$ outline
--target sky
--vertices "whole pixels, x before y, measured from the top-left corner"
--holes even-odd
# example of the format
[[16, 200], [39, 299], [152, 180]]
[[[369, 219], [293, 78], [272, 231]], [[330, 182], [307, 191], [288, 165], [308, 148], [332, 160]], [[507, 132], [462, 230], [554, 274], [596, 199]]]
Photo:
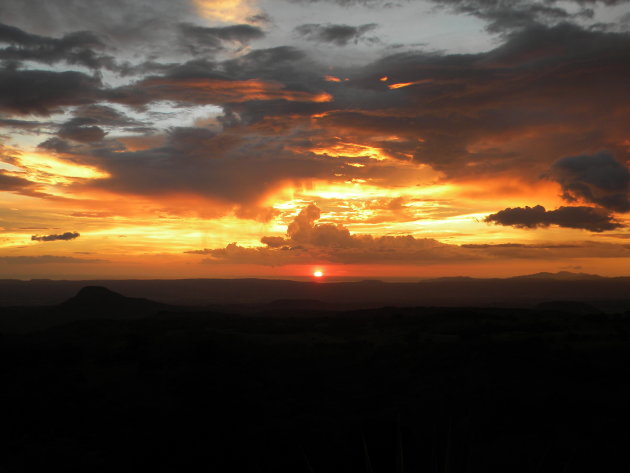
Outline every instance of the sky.
[[320, 270], [326, 278], [420, 278], [446, 276], [503, 277], [545, 271], [574, 271], [613, 276], [630, 275], [630, 6], [629, 0], [117, 0], [2, 0], [0, 7], [0, 278], [52, 279], [246, 277], [305, 278]]

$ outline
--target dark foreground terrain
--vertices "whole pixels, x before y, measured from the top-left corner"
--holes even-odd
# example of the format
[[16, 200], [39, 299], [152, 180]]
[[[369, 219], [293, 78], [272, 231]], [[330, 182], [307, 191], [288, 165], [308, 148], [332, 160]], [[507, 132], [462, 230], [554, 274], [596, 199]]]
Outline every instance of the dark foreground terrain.
[[605, 313], [582, 303], [551, 303], [535, 309], [463, 308], [386, 308], [357, 311], [307, 310], [284, 301], [247, 316], [177, 308], [140, 299], [130, 299], [94, 287], [55, 307], [5, 309], [0, 317], [4, 328], [0, 340], [0, 472], [143, 472], [375, 472], [484, 472], [630, 472], [630, 312]]

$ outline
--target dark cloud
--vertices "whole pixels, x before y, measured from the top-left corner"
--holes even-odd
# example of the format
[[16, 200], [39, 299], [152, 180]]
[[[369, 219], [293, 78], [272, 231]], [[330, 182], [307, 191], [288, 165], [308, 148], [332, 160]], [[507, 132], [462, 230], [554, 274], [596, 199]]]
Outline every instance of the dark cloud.
[[623, 227], [621, 223], [615, 221], [613, 217], [604, 210], [590, 207], [561, 207], [555, 210], [548, 211], [541, 205], [533, 207], [525, 207], [507, 208], [485, 218], [484, 222], [520, 228], [530, 228], [547, 227], [551, 225], [556, 225], [560, 227], [582, 229], [597, 232], [612, 230]]
[[[88, 162], [106, 171], [111, 177], [93, 182], [92, 185], [114, 191], [133, 194], [161, 196], [175, 194], [198, 195], [231, 205], [254, 206], [265, 196], [274, 191], [284, 183], [295, 183], [314, 178], [329, 179], [336, 174], [341, 176], [333, 179], [342, 180], [355, 169], [334, 158], [313, 159], [308, 155], [298, 154], [286, 148], [286, 143], [299, 139], [299, 132], [294, 130], [279, 130], [273, 134], [242, 134], [242, 129], [233, 134], [225, 132], [221, 134], [202, 128], [174, 128], [169, 133], [163, 146], [139, 151], [127, 151], [103, 149], [94, 150], [93, 155]], [[253, 214], [243, 211], [240, 215], [262, 215], [257, 210]]]
[[30, 189], [35, 185], [33, 183], [25, 179], [15, 176], [6, 174], [4, 171], [0, 171], [0, 191], [6, 191], [17, 192]]
[[91, 259], [49, 255], [40, 255], [38, 256], [0, 256], [0, 263], [13, 264], [75, 264], [98, 263], [105, 263], [109, 261], [101, 259]]
[[20, 129], [26, 130], [30, 130], [39, 128], [47, 126], [48, 124], [37, 121], [0, 118], [0, 127]]
[[542, 2], [527, 0], [432, 0], [442, 8], [450, 8], [456, 12], [475, 16], [487, 22], [489, 31], [496, 32], [513, 31], [539, 25], [553, 25], [571, 20], [590, 18], [594, 16], [593, 10], [584, 2], [573, 2], [573, 6], [579, 5], [577, 11], [570, 12], [566, 2], [562, 3], [555, 0], [549, 0]]
[[[331, 84], [329, 90], [334, 96], [330, 109], [316, 121], [321, 127], [357, 137], [363, 144], [372, 144], [375, 136], [396, 135], [401, 139], [380, 145], [394, 156], [413, 155], [416, 161], [428, 164], [450, 176], [493, 175], [518, 171], [525, 179], [536, 180], [558, 157], [605, 149], [612, 149], [620, 160], [629, 159], [628, 147], [621, 145], [627, 138], [627, 124], [630, 119], [630, 102], [625, 85], [630, 82], [630, 35], [588, 31], [564, 24], [553, 28], [538, 26], [510, 35], [503, 44], [487, 52], [475, 54], [447, 54], [412, 52], [388, 56], [352, 74], [349, 84]], [[388, 82], [378, 81], [381, 76], [388, 76]]]
[[22, 114], [48, 115], [52, 112], [64, 106], [88, 104], [96, 101], [100, 94], [101, 83], [99, 79], [79, 72], [72, 71], [58, 72], [35, 70], [5, 70], [0, 70], [0, 110]]
[[99, 142], [103, 140], [106, 134], [102, 128], [94, 125], [95, 120], [88, 118], [75, 118], [63, 124], [58, 133], [59, 137], [83, 143]]
[[[270, 52], [270, 56], [265, 58], [257, 58], [256, 65], [248, 74], [249, 63], [256, 60], [249, 57], [241, 58], [236, 68], [233, 61], [218, 65], [203, 61], [192, 61], [172, 69], [166, 75], [148, 77], [132, 85], [107, 91], [108, 101], [139, 107], [155, 101], [170, 100], [180, 105], [191, 104], [215, 104], [220, 105], [253, 102], [278, 101], [304, 103], [323, 103], [332, 100], [332, 96], [319, 90], [305, 90], [305, 86], [265, 77], [264, 67], [275, 67], [273, 77], [278, 76], [284, 68], [282, 61], [288, 61], [291, 56], [283, 47], [281, 50]], [[279, 59], [276, 64], [264, 64], [269, 60]], [[299, 66], [291, 65], [292, 70]], [[237, 72], [228, 69], [238, 69]]]
[[113, 67], [114, 61], [112, 57], [101, 55], [95, 51], [104, 49], [104, 45], [92, 32], [84, 31], [67, 34], [60, 38], [51, 38], [27, 33], [18, 28], [0, 23], [0, 44], [8, 45], [0, 49], [0, 59], [14, 61], [36, 61], [51, 64], [62, 61], [95, 69], [102, 67]]
[[234, 25], [223, 27], [205, 27], [184, 23], [179, 26], [180, 34], [180, 39], [183, 45], [195, 55], [206, 52], [215, 52], [224, 48], [224, 43], [235, 43], [242, 46], [247, 44], [254, 40], [263, 38], [265, 34], [263, 30], [257, 27], [246, 24]]
[[311, 3], [331, 3], [346, 7], [356, 6], [375, 7], [383, 7], [388, 8], [398, 6], [405, 2], [408, 2], [409, 0], [396, 1], [386, 0], [289, 0], [290, 2], [295, 3], [300, 3], [304, 4]]
[[77, 108], [73, 113], [75, 118], [85, 120], [85, 123], [98, 124], [98, 125], [115, 127], [119, 128], [140, 126], [142, 123], [136, 120], [130, 118], [122, 113], [111, 107], [103, 105], [88, 105]]
[[374, 42], [378, 40], [374, 37], [366, 37], [365, 34], [375, 29], [377, 25], [372, 23], [358, 26], [352, 26], [340, 24], [304, 24], [296, 27], [294, 31], [297, 35], [311, 41], [323, 43], [331, 43], [340, 46], [345, 46], [349, 43], [358, 43], [359, 41], [370, 42]]
[[31, 240], [34, 241], [41, 241], [45, 242], [56, 241], [66, 241], [73, 240], [79, 237], [81, 235], [76, 232], [66, 232], [62, 234], [41, 235], [43, 236], [32, 235]]
[[580, 199], [597, 204], [608, 209], [619, 212], [630, 212], [630, 172], [627, 166], [617, 160], [609, 152], [602, 152], [592, 155], [582, 155], [565, 157], [554, 162], [551, 167], [549, 177], [560, 184], [564, 192], [563, 197], [571, 202]]
[[66, 141], [57, 137], [53, 137], [46, 140], [38, 144], [39, 148], [52, 151], [58, 153], [71, 153], [75, 150], [72, 145]]
[[100, 0], [3, 0], [0, 4], [0, 17], [4, 22], [39, 34], [56, 35], [71, 31], [87, 30], [93, 32], [107, 41], [119, 46], [145, 43], [154, 45], [158, 48], [168, 46], [168, 41], [172, 39], [169, 34], [179, 22], [191, 20], [195, 16], [194, 3], [188, 0], [153, 0], [149, 2], [134, 0], [111, 0], [107, 2]]

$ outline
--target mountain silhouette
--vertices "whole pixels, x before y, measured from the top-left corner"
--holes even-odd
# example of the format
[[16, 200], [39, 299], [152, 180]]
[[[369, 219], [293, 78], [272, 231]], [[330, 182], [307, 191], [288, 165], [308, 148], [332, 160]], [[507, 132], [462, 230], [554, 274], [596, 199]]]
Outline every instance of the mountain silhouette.
[[101, 286], [85, 286], [75, 296], [58, 305], [57, 309], [70, 312], [81, 312], [85, 317], [94, 316], [110, 318], [136, 318], [154, 314], [162, 310], [167, 310], [172, 308], [172, 306], [156, 302], [143, 298], [135, 298], [127, 297]]
[[540, 272], [533, 274], [519, 276], [515, 276], [508, 279], [516, 280], [529, 279], [550, 279], [567, 281], [582, 280], [600, 279], [604, 279], [603, 277], [595, 274], [582, 273], [578, 273], [566, 271], [561, 271], [556, 273], [544, 272]]

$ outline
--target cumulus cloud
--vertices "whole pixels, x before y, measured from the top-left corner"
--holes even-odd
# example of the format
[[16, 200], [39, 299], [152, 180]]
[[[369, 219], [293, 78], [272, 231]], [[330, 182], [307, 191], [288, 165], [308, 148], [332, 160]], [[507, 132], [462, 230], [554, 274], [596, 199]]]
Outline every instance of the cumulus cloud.
[[612, 211], [625, 212], [630, 211], [630, 172], [626, 166], [617, 160], [608, 152], [601, 152], [593, 155], [582, 155], [565, 157], [554, 162], [551, 167], [549, 177], [560, 184], [564, 192], [563, 197], [571, 202], [580, 199], [597, 204]]
[[365, 34], [377, 28], [375, 23], [357, 26], [353, 26], [341, 24], [305, 24], [297, 26], [293, 31], [298, 35], [308, 40], [323, 43], [331, 43], [340, 46], [345, 46], [350, 43], [356, 44], [360, 41], [369, 42], [374, 42], [379, 41], [374, 37], [366, 37]]
[[81, 235], [76, 232], [66, 232], [62, 234], [41, 235], [43, 236], [32, 235], [31, 240], [36, 241], [50, 242], [51, 241], [66, 241], [73, 240], [79, 237]]
[[[630, 257], [630, 246], [596, 242], [550, 243], [527, 244], [515, 243], [452, 245], [428, 238], [416, 238], [410, 235], [400, 236], [375, 236], [367, 234], [352, 234], [343, 225], [319, 224], [320, 210], [315, 204], [308, 204], [288, 226], [286, 236], [262, 236], [261, 241], [265, 247], [244, 247], [232, 242], [224, 248], [196, 250], [187, 253], [208, 256], [204, 263], [214, 263], [218, 262], [271, 265], [333, 263], [344, 264], [355, 264], [370, 263], [379, 264], [458, 263], [499, 259], [539, 259], [548, 260], [568, 258], [593, 257], [611, 258]], [[559, 220], [563, 218], [561, 210]]]
[[556, 225], [562, 227], [588, 230], [594, 232], [601, 232], [624, 227], [607, 212], [597, 208], [579, 206], [569, 207], [561, 207], [555, 210], [548, 211], [542, 206], [538, 205], [534, 207], [524, 207], [508, 208], [486, 217], [484, 222], [520, 228], [530, 228], [547, 227], [551, 225]]
[[353, 235], [343, 225], [323, 224], [316, 223], [320, 216], [320, 210], [315, 204], [308, 204], [294, 219], [288, 226], [286, 238], [280, 237], [263, 237], [260, 241], [268, 246], [259, 248], [246, 248], [233, 243], [224, 248], [199, 250], [190, 253], [208, 255], [215, 261], [228, 261], [234, 263], [254, 263], [271, 265], [320, 262], [357, 263], [380, 262], [415, 263], [425, 261], [452, 261], [472, 259], [474, 256], [455, 245], [448, 245], [433, 239], [418, 239], [411, 236], [389, 236]]

